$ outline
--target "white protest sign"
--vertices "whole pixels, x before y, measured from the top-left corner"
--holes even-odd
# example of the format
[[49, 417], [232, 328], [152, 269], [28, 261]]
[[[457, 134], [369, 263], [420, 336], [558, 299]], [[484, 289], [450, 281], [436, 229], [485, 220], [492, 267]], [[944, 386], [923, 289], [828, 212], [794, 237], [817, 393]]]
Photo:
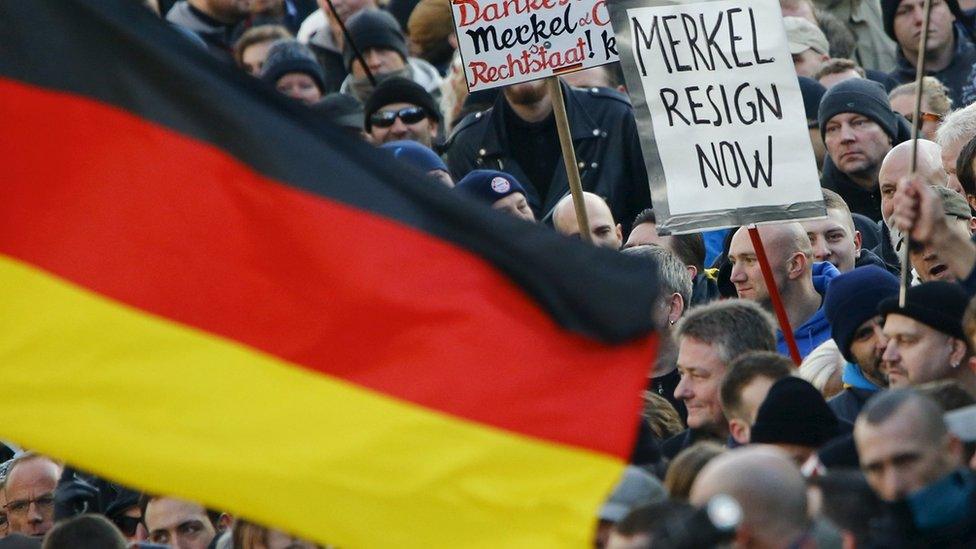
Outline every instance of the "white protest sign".
[[470, 91], [488, 89], [575, 71], [612, 62], [618, 59], [615, 40], [605, 0], [452, 0], [452, 12], [467, 83]]
[[763, 222], [824, 216], [822, 196], [799, 85], [787, 42], [778, 0], [730, 0], [666, 3], [660, 0], [627, 0], [611, 6], [625, 71], [638, 120], [659, 231], [685, 232]]

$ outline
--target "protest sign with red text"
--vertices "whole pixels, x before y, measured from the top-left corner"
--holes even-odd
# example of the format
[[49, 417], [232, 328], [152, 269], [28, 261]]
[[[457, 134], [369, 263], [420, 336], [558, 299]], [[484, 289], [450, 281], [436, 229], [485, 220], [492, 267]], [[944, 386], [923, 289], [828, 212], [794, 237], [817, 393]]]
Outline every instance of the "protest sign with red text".
[[562, 74], [617, 61], [618, 57], [614, 35], [605, 0], [452, 0], [452, 9], [459, 46], [469, 90], [476, 91]]

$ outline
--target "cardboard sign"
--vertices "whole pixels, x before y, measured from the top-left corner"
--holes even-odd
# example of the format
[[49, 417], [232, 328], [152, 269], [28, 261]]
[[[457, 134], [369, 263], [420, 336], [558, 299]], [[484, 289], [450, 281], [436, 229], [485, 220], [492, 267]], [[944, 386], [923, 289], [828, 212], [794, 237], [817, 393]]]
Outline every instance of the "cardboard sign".
[[649, 177], [659, 233], [678, 233], [764, 222], [816, 218], [826, 214], [800, 90], [787, 42], [778, 0], [730, 0], [683, 2], [655, 0], [621, 0], [610, 5], [621, 54], [621, 60], [634, 107]]
[[476, 91], [562, 74], [617, 61], [618, 56], [606, 0], [452, 0], [452, 10], [458, 42], [469, 90]]

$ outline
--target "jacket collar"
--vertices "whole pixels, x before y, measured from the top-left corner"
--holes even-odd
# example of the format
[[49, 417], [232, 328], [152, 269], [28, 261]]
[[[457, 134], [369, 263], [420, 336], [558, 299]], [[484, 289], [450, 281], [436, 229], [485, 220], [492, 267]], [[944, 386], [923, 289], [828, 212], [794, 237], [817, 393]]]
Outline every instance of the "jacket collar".
[[[560, 86], [565, 100], [568, 120], [572, 138], [574, 143], [586, 139], [598, 137], [607, 130], [599, 128], [581, 103], [576, 93], [564, 82], [560, 80]], [[507, 135], [505, 124], [505, 112], [511, 108], [504, 96], [504, 92], [498, 92], [493, 107], [493, 117], [494, 131], [486, 132], [478, 152], [481, 157], [501, 155], [504, 151], [503, 136]]]

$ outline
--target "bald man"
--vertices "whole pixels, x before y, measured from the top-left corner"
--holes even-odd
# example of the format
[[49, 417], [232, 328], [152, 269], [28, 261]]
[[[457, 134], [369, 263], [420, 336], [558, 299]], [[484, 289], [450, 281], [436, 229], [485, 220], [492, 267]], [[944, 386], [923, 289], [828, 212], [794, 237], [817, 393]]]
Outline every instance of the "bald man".
[[[911, 171], [911, 142], [906, 142], [893, 147], [883, 160], [879, 173], [879, 185], [881, 196], [882, 224], [881, 222], [882, 238], [878, 246], [872, 251], [883, 260], [887, 269], [897, 276], [900, 271], [898, 252], [902, 238], [900, 232], [892, 230], [891, 218], [893, 207], [893, 199], [900, 180], [909, 175]], [[930, 186], [948, 186], [948, 175], [943, 166], [941, 156], [941, 148], [935, 142], [919, 139], [918, 144], [918, 155], [916, 169], [918, 176]]]
[[[596, 194], [584, 192], [583, 196], [593, 244], [599, 246], [619, 250], [623, 242], [621, 225], [615, 222], [611, 211], [605, 200]], [[557, 232], [564, 235], [580, 238], [580, 228], [577, 220], [573, 202], [571, 195], [566, 195], [556, 205], [553, 212], [553, 225]]]
[[[759, 231], [769, 262], [775, 284], [778, 289], [802, 359], [830, 337], [830, 326], [823, 312], [822, 297], [830, 280], [840, 274], [836, 267], [827, 262], [814, 263], [811, 242], [806, 232], [798, 222], [762, 225]], [[739, 298], [753, 300], [769, 311], [773, 311], [772, 302], [747, 228], [743, 227], [734, 234], [730, 246], [728, 257], [732, 265], [730, 280], [735, 286]], [[777, 349], [781, 354], [789, 356], [788, 346], [782, 332], [777, 331]]]
[[743, 512], [742, 521], [736, 532], [734, 547], [783, 548], [801, 546], [810, 527], [807, 509], [806, 485], [799, 469], [785, 453], [773, 447], [758, 445], [738, 448], [720, 455], [709, 462], [698, 475], [692, 487], [689, 500], [691, 504], [700, 507], [706, 505], [715, 495], [724, 494], [730, 496], [738, 502]]

